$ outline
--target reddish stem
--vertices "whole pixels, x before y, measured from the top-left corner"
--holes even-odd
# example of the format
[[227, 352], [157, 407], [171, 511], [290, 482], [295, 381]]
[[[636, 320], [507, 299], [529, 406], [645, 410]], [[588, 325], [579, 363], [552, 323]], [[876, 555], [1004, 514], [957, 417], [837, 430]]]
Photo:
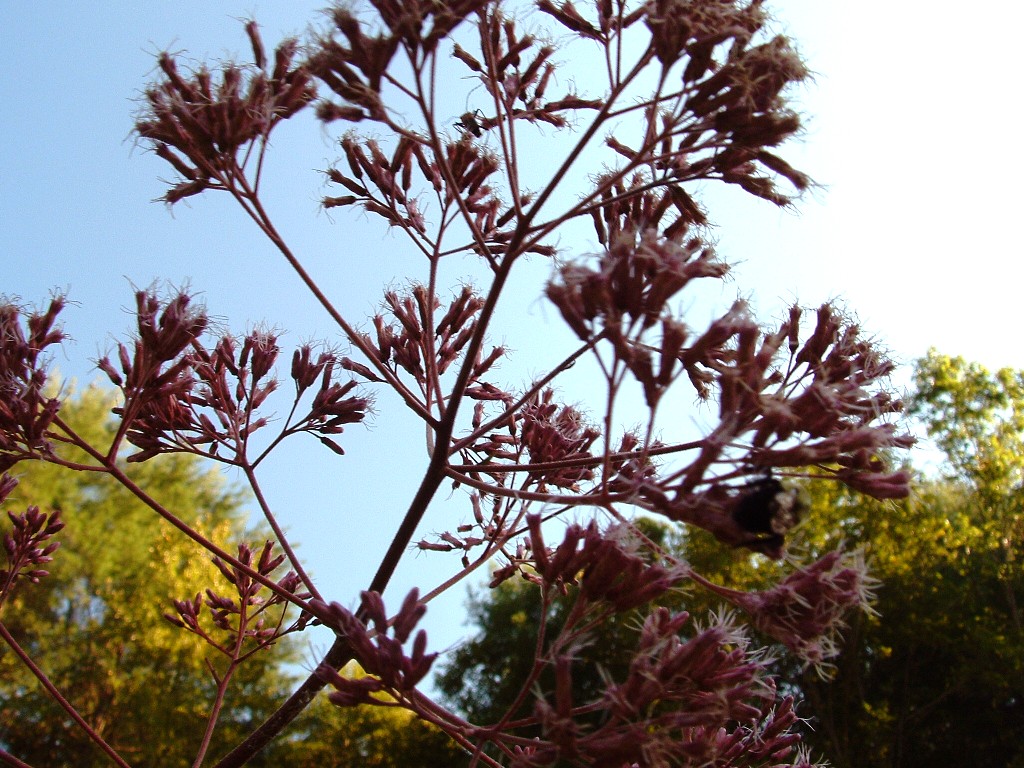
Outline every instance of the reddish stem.
[[68, 714], [93, 742], [97, 744], [112, 761], [123, 768], [132, 768], [82, 717], [75, 708], [61, 693], [53, 684], [42, 670], [20, 646], [1, 620], [0, 622], [0, 636], [43, 686], [54, 701], [65, 710]]

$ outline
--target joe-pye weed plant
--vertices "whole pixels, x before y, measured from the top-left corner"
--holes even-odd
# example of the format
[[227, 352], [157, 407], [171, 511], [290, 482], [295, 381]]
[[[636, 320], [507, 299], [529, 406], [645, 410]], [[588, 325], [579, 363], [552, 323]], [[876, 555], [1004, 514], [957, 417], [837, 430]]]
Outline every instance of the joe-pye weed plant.
[[[137, 333], [97, 364], [122, 395], [112, 444], [91, 445], [61, 418], [61, 399], [48, 385], [48, 349], [62, 341], [60, 296], [38, 311], [7, 303], [0, 313], [0, 469], [31, 459], [111, 476], [215, 560], [223, 580], [195, 586], [195, 596], [168, 596], [168, 620], [206, 640], [216, 693], [194, 765], [241, 766], [281, 733], [324, 687], [337, 707], [400, 705], [447, 732], [479, 765], [684, 766], [811, 765], [794, 732], [794, 702], [778, 694], [766, 670], [770, 658], [745, 632], [747, 622], [810, 663], [826, 669], [846, 613], [867, 607], [870, 583], [858, 554], [837, 551], [814, 563], [796, 563], [775, 587], [755, 594], [724, 588], [653, 545], [629, 521], [640, 512], [711, 533], [743, 557], [783, 558], [787, 534], [804, 509], [788, 478], [837, 481], [880, 499], [907, 494], [908, 475], [889, 469], [884, 455], [910, 443], [890, 419], [902, 405], [884, 386], [892, 365], [836, 307], [792, 308], [781, 322], [765, 327], [740, 300], [703, 325], [683, 313], [695, 285], [724, 279], [729, 270], [706, 240], [710, 221], [697, 193], [717, 181], [783, 207], [811, 184], [777, 149], [801, 127], [785, 96], [808, 72], [787, 38], [772, 35], [762, 3], [718, 0], [551, 2], [506, 9], [493, 0], [373, 0], [329, 9], [325, 31], [267, 48], [255, 22], [245, 24], [253, 62], [191, 67], [164, 52], [136, 123], [137, 136], [178, 175], [162, 198], [169, 204], [209, 194], [228, 194], [280, 252], [323, 311], [326, 341], [283, 352], [275, 332], [214, 333], [206, 313], [187, 293], [137, 292]], [[307, 432], [328, 461], [345, 462], [343, 429], [365, 419], [372, 405], [377, 420], [403, 408], [421, 422], [427, 451], [418, 487], [362, 596], [324, 594], [296, 553], [259, 482], [261, 464], [280, 443]], [[418, 623], [431, 599], [476, 571], [533, 582], [542, 606], [567, 593], [573, 606], [557, 633], [537, 625], [536, 661], [516, 703], [532, 702], [529, 718], [469, 723], [420, 690], [436, 656]], [[280, 123], [309, 108], [341, 145], [322, 204], [339, 227], [386, 227], [420, 254], [421, 270], [383, 292], [380, 313], [370, 318], [345, 316], [282, 237], [261, 194], [271, 135]], [[124, 465], [180, 451], [234, 468], [246, 480], [273, 536], [268, 542], [212, 541], [132, 480]], [[275, 653], [275, 642], [315, 623], [332, 629], [336, 638], [316, 669], [270, 717], [225, 756], [206, 754], [233, 673], [255, 654]], [[524, 386], [503, 379], [498, 365], [511, 351], [492, 342], [513, 271], [548, 260], [549, 281], [536, 287], [572, 331], [559, 363]], [[0, 599], [45, 577], [63, 528], [58, 514], [31, 507], [10, 515]], [[573, 697], [573, 669], [587, 662], [587, 632], [614, 616], [640, 608], [643, 618], [627, 674], [587, 701]], [[416, 549], [452, 563], [451, 578], [396, 597], [386, 591], [399, 560]], [[733, 608], [702, 618], [650, 606], [659, 596], [684, 587], [713, 590]], [[127, 765], [19, 646], [0, 618], [0, 636], [115, 764]], [[454, 486], [465, 510], [416, 541], [420, 521]], [[590, 386], [564, 403], [563, 375], [577, 364], [591, 366]], [[703, 409], [709, 426], [695, 439], [683, 406]], [[542, 670], [555, 670], [552, 691], [536, 686]], [[388, 257], [347, 253], [342, 230], [339, 260]], [[367, 673], [356, 678], [340, 671], [352, 660]], [[0, 498], [9, 495], [16, 481], [5, 473]]]

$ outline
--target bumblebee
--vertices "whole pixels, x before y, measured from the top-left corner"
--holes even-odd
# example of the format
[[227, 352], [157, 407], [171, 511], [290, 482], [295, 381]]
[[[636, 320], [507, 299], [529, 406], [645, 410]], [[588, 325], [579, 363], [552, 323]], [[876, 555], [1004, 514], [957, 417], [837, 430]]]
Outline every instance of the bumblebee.
[[807, 506], [798, 489], [785, 487], [780, 480], [769, 474], [751, 481], [740, 489], [740, 494], [732, 510], [732, 519], [741, 528], [753, 536], [742, 545], [761, 551], [778, 550], [783, 546], [785, 534], [799, 522]]

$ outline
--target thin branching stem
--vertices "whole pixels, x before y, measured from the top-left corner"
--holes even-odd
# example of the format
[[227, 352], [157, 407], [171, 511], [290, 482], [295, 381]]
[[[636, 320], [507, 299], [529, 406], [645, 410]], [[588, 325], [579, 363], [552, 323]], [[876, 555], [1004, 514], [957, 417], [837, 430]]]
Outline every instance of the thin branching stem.
[[124, 768], [131, 768], [129, 764], [106, 742], [78, 712], [76, 708], [69, 702], [38, 665], [34, 662], [29, 654], [19, 645], [2, 620], [0, 620], [0, 637], [20, 660], [31, 672], [45, 689], [50, 696], [72, 719], [87, 736], [92, 741], [108, 756], [113, 763]]
[[303, 567], [278, 520], [267, 502], [253, 467], [244, 464], [243, 469], [248, 483], [254, 494], [264, 516], [277, 538], [277, 542], [284, 551], [291, 566], [302, 581], [303, 584], [313, 597], [319, 600], [323, 599], [313, 581]]

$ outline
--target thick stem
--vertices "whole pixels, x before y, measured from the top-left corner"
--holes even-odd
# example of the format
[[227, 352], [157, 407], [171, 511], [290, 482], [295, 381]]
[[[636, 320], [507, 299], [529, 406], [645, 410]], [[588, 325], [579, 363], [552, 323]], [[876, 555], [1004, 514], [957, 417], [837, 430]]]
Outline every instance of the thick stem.
[[0, 747], [0, 763], [6, 764], [15, 768], [34, 768], [29, 764], [15, 757]]
[[[442, 440], [441, 435], [421, 484], [370, 585], [369, 590], [383, 593], [418, 524], [445, 476], [447, 448], [451, 433], [451, 425], [446, 418], [447, 431]], [[314, 673], [310, 675], [279, 709], [233, 750], [216, 764], [215, 768], [239, 768], [271, 741], [305, 709], [327, 683]], [[353, 658], [349, 644], [344, 638], [338, 636], [322, 661], [336, 670]], [[363, 618], [361, 609], [356, 616]]]
[[[435, 447], [421, 484], [371, 582], [369, 591], [383, 592], [388, 584], [418, 525], [446, 475], [448, 452], [460, 403], [467, 387], [477, 353], [483, 341], [484, 335], [511, 267], [512, 260], [506, 260], [496, 273], [494, 282], [479, 316], [478, 329], [469, 343], [459, 375], [453, 387], [448, 409], [437, 428]], [[247, 738], [219, 762], [214, 768], [239, 768], [267, 744], [311, 703], [314, 697], [327, 684], [314, 674], [309, 676], [284, 704]], [[353, 658], [345, 638], [337, 638], [322, 662], [336, 669]], [[287, 255], [287, 250], [282, 241], [280, 246]]]
[[[218, 762], [214, 768], [240, 768], [267, 745], [309, 705], [327, 683], [315, 674], [311, 674], [280, 708], [254, 731], [241, 743]], [[338, 637], [321, 662], [335, 669], [339, 668], [352, 658], [351, 650], [346, 640]]]

